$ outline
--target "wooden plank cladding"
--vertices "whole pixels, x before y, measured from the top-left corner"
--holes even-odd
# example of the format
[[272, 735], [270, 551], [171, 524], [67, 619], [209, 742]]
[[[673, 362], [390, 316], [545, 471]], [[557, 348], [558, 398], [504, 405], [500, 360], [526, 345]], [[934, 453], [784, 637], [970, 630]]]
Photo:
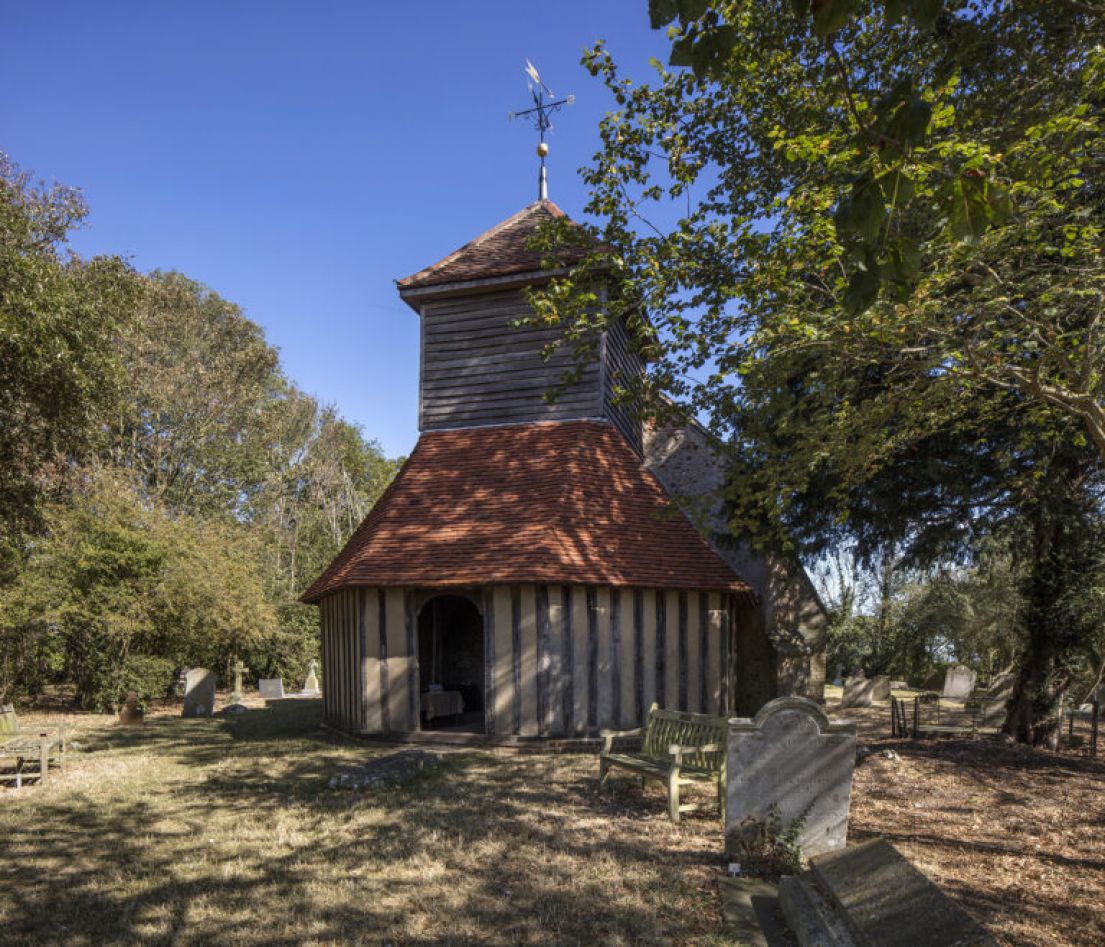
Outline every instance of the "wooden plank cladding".
[[[474, 597], [482, 616], [483, 662], [477, 673], [482, 676], [486, 731], [497, 736], [552, 737], [593, 734], [602, 729], [622, 729], [641, 725], [653, 700], [668, 709], [724, 714], [731, 704], [728, 693], [730, 640], [733, 621], [729, 596], [722, 593], [562, 585], [523, 584], [488, 587]], [[408, 732], [419, 728], [418, 603], [424, 608], [436, 597], [429, 590], [353, 588], [328, 595], [320, 602], [324, 709], [327, 722], [342, 729], [360, 733]]]
[[421, 359], [420, 429], [429, 430], [476, 424], [497, 424], [528, 421], [595, 418], [603, 415], [601, 375], [597, 361], [585, 367], [578, 380], [550, 403], [545, 396], [574, 365], [572, 347], [563, 346], [546, 360], [542, 350], [559, 338], [559, 329], [514, 328], [511, 324], [532, 314], [529, 305], [517, 290], [458, 297], [424, 304], [421, 308]]

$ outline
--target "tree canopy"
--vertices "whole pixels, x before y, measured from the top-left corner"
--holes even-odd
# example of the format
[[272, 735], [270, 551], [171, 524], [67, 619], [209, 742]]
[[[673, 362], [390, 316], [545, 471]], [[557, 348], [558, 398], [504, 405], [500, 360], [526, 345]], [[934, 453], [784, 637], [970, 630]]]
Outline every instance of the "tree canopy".
[[300, 676], [318, 651], [317, 620], [297, 596], [331, 559], [385, 488], [398, 466], [355, 426], [298, 389], [282, 372], [277, 352], [239, 307], [181, 273], [138, 274], [117, 259], [81, 260], [66, 250], [66, 237], [86, 213], [79, 194], [65, 186], [42, 187], [8, 161], [0, 169], [0, 552], [0, 636], [0, 700], [58, 681], [74, 682], [85, 706], [111, 707], [133, 688], [143, 700], [164, 695], [175, 669], [202, 663], [222, 671], [236, 654], [258, 673]]
[[[1105, 439], [1102, 228], [1105, 223], [1105, 12], [1098, 3], [830, 0], [652, 0], [652, 25], [668, 28], [672, 58], [651, 83], [634, 84], [600, 44], [583, 61], [611, 90], [619, 106], [600, 123], [601, 149], [583, 173], [591, 192], [587, 211], [603, 221], [591, 258], [535, 296], [536, 320], [564, 324], [578, 338], [598, 320], [626, 318], [653, 360], [643, 397], [667, 396], [732, 439], [730, 502], [733, 531], [816, 555], [847, 539], [870, 559], [892, 543], [915, 563], [969, 557], [985, 536], [1013, 529], [1032, 555], [1028, 658], [1015, 731], [1026, 739], [1044, 739], [1053, 702], [1070, 680], [1066, 669], [1084, 639], [1058, 631], [1056, 605], [1091, 575], [1085, 540], [1101, 517]], [[597, 277], [607, 282], [604, 307], [595, 306]]]

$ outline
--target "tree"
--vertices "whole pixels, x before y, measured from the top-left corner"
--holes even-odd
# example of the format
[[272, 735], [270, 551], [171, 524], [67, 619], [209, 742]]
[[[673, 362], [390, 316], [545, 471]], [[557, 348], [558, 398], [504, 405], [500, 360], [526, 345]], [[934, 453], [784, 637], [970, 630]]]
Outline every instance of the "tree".
[[276, 620], [265, 596], [253, 542], [246, 527], [172, 514], [145, 499], [143, 486], [109, 468], [84, 474], [76, 493], [46, 510], [46, 532], [36, 540], [17, 579], [0, 596], [0, 634], [19, 647], [1, 668], [0, 688], [8, 697], [55, 676], [74, 681], [82, 706], [102, 710], [114, 708], [130, 688], [139, 689], [141, 697], [164, 696], [175, 668], [197, 664], [223, 668], [231, 656], [261, 644], [272, 634]]
[[[1105, 440], [1099, 437], [1105, 395], [1103, 227], [1105, 223], [1105, 53], [1098, 3], [820, 0], [813, 2], [652, 0], [653, 25], [671, 24], [672, 70], [658, 65], [655, 84], [633, 85], [600, 46], [586, 54], [585, 66], [606, 83], [619, 105], [601, 124], [602, 148], [583, 175], [592, 192], [587, 211], [605, 220], [588, 260], [535, 296], [535, 322], [566, 324], [572, 339], [605, 320], [627, 318], [653, 360], [641, 397], [671, 396], [733, 438], [729, 493], [733, 530], [810, 554], [849, 539], [866, 559], [891, 545], [912, 565], [968, 559], [982, 538], [1022, 523], [1027, 555], [1027, 642], [1010, 731], [1033, 743], [1054, 739], [1054, 705], [1069, 683], [1069, 660], [1081, 643], [1056, 625], [1055, 603], [1082, 582], [1085, 538], [1101, 515]], [[549, 227], [545, 247], [564, 239], [565, 228]], [[595, 306], [598, 278], [606, 281], [605, 306]]]
[[40, 523], [41, 504], [51, 482], [63, 477], [70, 463], [88, 455], [120, 393], [124, 379], [116, 347], [142, 286], [122, 260], [103, 257], [84, 262], [66, 252], [67, 235], [83, 221], [87, 209], [78, 193], [67, 187], [38, 185], [0, 152], [0, 583], [11, 577], [18, 564], [23, 534]]

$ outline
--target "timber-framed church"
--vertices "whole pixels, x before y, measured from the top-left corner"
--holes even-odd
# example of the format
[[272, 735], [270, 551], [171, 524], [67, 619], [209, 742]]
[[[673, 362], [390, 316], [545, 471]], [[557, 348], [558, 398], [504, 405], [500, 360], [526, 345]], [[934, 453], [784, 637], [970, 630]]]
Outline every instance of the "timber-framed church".
[[419, 441], [399, 474], [337, 557], [302, 597], [320, 607], [325, 717], [350, 733], [403, 735], [447, 729], [485, 734], [494, 739], [580, 736], [641, 725], [650, 705], [717, 714], [750, 713], [781, 692], [822, 696], [824, 613], [802, 568], [752, 557], [745, 548], [710, 541], [723, 524], [716, 496], [723, 472], [709, 436], [699, 428], [646, 429], [613, 397], [620, 381], [644, 369], [623, 325], [603, 332], [594, 358], [553, 403], [543, 397], [571, 365], [572, 353], [560, 350], [547, 362], [541, 354], [558, 330], [510, 327], [529, 311], [521, 290], [549, 278], [527, 241], [543, 221], [564, 215], [552, 202], [542, 198], [437, 263], [397, 282], [400, 296], [421, 318]]

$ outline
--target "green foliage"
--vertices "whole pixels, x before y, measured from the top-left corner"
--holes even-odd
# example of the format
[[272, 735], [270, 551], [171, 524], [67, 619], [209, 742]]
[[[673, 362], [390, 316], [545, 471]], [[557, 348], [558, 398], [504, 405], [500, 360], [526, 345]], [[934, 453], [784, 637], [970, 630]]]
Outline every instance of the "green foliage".
[[803, 857], [799, 839], [808, 819], [808, 809], [793, 820], [789, 826], [784, 826], [778, 803], [771, 805], [766, 822], [747, 818], [737, 828], [734, 835], [742, 872], [746, 876], [774, 881], [785, 875], [798, 875], [803, 869]]
[[[654, 355], [641, 395], [663, 412], [662, 394], [734, 440], [729, 494], [732, 532], [812, 556], [849, 540], [868, 561], [890, 545], [915, 566], [970, 561], [982, 538], [1019, 525], [1027, 576], [1055, 568], [1032, 526], [1046, 509], [1065, 506], [1080, 525], [1100, 514], [1105, 466], [1105, 260], [1100, 250], [1105, 217], [1105, 13], [1086, 3], [874, 2], [792, 3], [788, 0], [712, 0], [704, 11], [653, 3], [653, 20], [669, 26], [674, 68], [659, 66], [653, 84], [626, 81], [601, 45], [585, 54], [584, 65], [604, 82], [619, 106], [601, 122], [602, 147], [583, 175], [591, 191], [587, 211], [604, 221], [591, 258], [535, 296], [536, 322], [594, 329], [593, 283], [600, 274], [611, 284], [604, 319], [651, 317], [636, 341]], [[1040, 686], [1054, 699], [1069, 680], [1061, 669], [1075, 643], [1051, 627], [1065, 657], [1050, 655], [1042, 637], [1026, 636], [1026, 663], [1049, 667]], [[1029, 612], [1042, 622], [1055, 585], [1024, 579]]]
[[318, 655], [317, 614], [296, 600], [358, 525], [399, 467], [354, 426], [297, 389], [282, 373], [277, 352], [237, 306], [179, 273], [134, 274], [116, 260], [81, 261], [63, 253], [65, 235], [84, 215], [83, 201], [71, 188], [33, 188], [28, 177], [6, 163], [0, 165], [0, 633], [0, 698], [38, 692], [48, 681], [74, 681], [85, 707], [113, 708], [131, 688], [145, 701], [163, 693], [174, 668], [201, 664], [221, 671], [238, 655], [256, 672], [302, 678], [308, 661]]
[[[82, 706], [99, 710], [117, 706], [128, 689], [138, 690], [142, 699], [163, 694], [166, 670], [191, 664], [220, 667], [230, 655], [265, 640], [273, 625], [272, 607], [266, 602], [255, 562], [248, 554], [249, 538], [241, 528], [173, 517], [144, 501], [132, 485], [107, 470], [90, 477], [67, 502], [55, 504], [46, 512], [47, 531], [35, 544], [17, 581], [2, 592], [4, 638], [16, 640], [32, 637], [45, 624], [64, 644], [62, 676], [75, 682]], [[13, 683], [26, 682], [26, 674], [16, 674]]]
[[81, 261], [66, 254], [67, 235], [83, 221], [86, 210], [80, 195], [68, 187], [37, 185], [0, 151], [0, 583], [17, 567], [22, 533], [37, 526], [44, 492], [63, 478], [69, 463], [86, 455], [119, 396], [124, 378], [115, 348], [131, 307], [140, 294], [140, 283], [122, 261], [113, 257]]

